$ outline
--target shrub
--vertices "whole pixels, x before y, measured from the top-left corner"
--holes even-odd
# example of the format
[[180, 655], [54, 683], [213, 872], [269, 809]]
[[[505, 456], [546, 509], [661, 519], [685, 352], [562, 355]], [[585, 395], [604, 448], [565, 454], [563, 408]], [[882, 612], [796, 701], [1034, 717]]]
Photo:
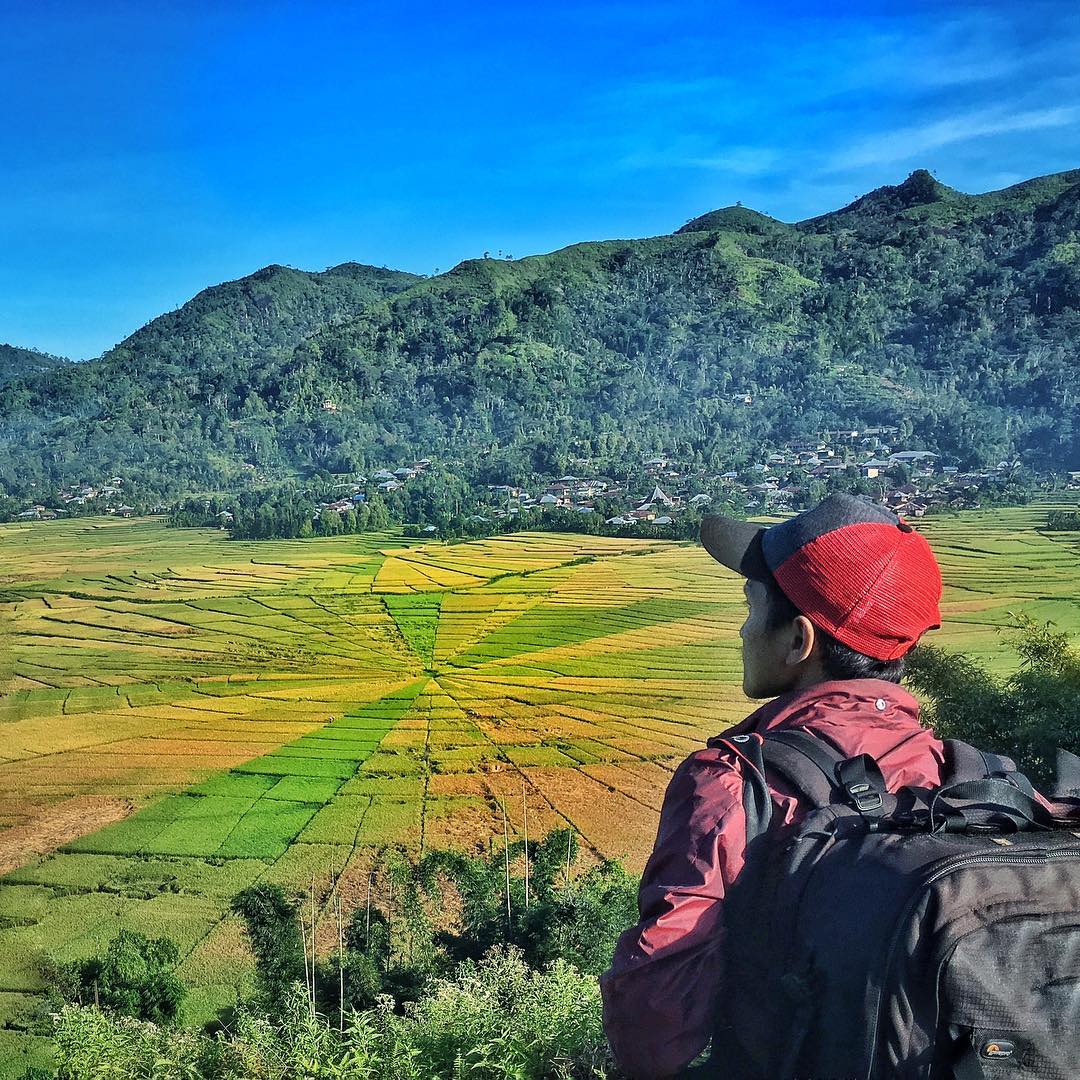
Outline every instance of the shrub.
[[102, 1009], [133, 1018], [167, 1024], [174, 1021], [185, 996], [185, 987], [173, 971], [180, 956], [176, 944], [167, 938], [149, 939], [140, 934], [124, 930], [112, 940], [103, 956], [64, 964], [52, 964], [46, 973], [55, 990], [65, 1001], [80, 1004], [94, 1003]]
[[300, 933], [297, 903], [279, 886], [270, 884], [256, 884], [242, 891], [233, 899], [232, 910], [242, 918], [256, 959], [261, 988], [268, 1001], [280, 1000], [294, 982], [300, 981], [305, 969], [303, 940]]
[[391, 1000], [383, 997], [374, 1009], [350, 1015], [342, 1032], [312, 1009], [304, 989], [295, 983], [281, 1000], [274, 1016], [258, 1008], [240, 1011], [231, 1035], [206, 1036], [164, 1030], [148, 1023], [109, 1016], [92, 1007], [67, 1006], [55, 1017], [61, 1080], [92, 1080], [140, 1078], [169, 1080], [380, 1080], [392, 1076], [400, 1080], [484, 1080], [603, 1079], [611, 1068], [602, 1028], [598, 982], [559, 960], [539, 971], [530, 968], [519, 949], [497, 946], [478, 961], [465, 960], [450, 977], [432, 980], [423, 999], [396, 1013]]
[[399, 1058], [417, 1062], [421, 1067], [408, 1075], [418, 1080], [426, 1076], [534, 1078], [601, 1075], [607, 1052], [602, 1025], [599, 986], [595, 979], [585, 976], [561, 959], [538, 971], [530, 968], [519, 949], [496, 946], [478, 961], [465, 960], [451, 979], [436, 980], [422, 1000], [409, 1008], [404, 1018], [390, 1021]]
[[208, 1039], [194, 1033], [161, 1028], [154, 1024], [126, 1017], [111, 1016], [91, 1006], [66, 1005], [55, 1017], [56, 1056], [59, 1063], [58, 1080], [208, 1080], [244, 1075], [227, 1071], [226, 1050], [221, 1041]]
[[1051, 780], [1056, 747], [1080, 753], [1080, 653], [1070, 643], [1067, 634], [1019, 615], [1011, 636], [1013, 646], [1022, 663], [1017, 671], [1004, 679], [993, 675], [977, 662], [932, 646], [920, 646], [913, 654], [907, 670], [910, 684], [930, 698], [923, 717], [940, 737], [964, 739], [986, 750], [1011, 756], [1037, 786]]
[[1046, 527], [1048, 531], [1080, 531], [1080, 511], [1067, 511], [1060, 510], [1048, 512]]
[[[462, 904], [462, 926], [439, 937], [450, 955], [457, 958], [477, 957], [499, 942], [519, 945], [527, 961], [536, 967], [556, 959], [565, 959], [585, 973], [598, 974], [607, 968], [619, 933], [637, 920], [637, 882], [617, 862], [607, 861], [578, 876], [570, 876], [565, 869], [577, 861], [579, 845], [571, 829], [550, 832], [542, 841], [527, 845], [530, 873], [528, 905], [523, 874], [510, 875], [510, 912], [508, 917], [506, 898], [505, 853], [501, 850], [493, 851], [487, 859], [457, 853], [435, 852], [423, 862], [443, 872], [460, 894]], [[523, 841], [509, 846], [510, 859], [515, 863], [527, 856]]]

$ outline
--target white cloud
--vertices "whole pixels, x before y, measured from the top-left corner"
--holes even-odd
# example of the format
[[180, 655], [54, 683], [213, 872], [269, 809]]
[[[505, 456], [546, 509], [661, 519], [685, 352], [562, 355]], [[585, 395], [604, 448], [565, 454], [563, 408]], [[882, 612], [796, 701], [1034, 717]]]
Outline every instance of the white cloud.
[[743, 146], [735, 146], [720, 151], [714, 155], [687, 158], [680, 162], [675, 163], [743, 177], [752, 177], [764, 175], [774, 171], [782, 156], [777, 149]]
[[834, 154], [826, 165], [826, 171], [840, 171], [908, 160], [944, 146], [994, 136], [1045, 129], [1067, 127], [1080, 121], [1080, 106], [1062, 106], [1053, 108], [1033, 109], [1011, 113], [998, 109], [973, 112], [929, 123], [904, 127], [867, 137]]

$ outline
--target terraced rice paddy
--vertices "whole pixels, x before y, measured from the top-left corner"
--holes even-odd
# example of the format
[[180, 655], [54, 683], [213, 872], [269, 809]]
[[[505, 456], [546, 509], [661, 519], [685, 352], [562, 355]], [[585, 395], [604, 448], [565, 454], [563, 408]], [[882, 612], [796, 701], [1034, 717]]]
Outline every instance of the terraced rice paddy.
[[[652, 843], [662, 793], [676, 763], [750, 708], [738, 689], [742, 583], [693, 545], [544, 534], [410, 547], [390, 535], [260, 544], [231, 542], [215, 531], [166, 529], [154, 522], [106, 520], [0, 526], [0, 650], [7, 648], [7, 692], [0, 702], [0, 870], [10, 871], [0, 884], [0, 1024], [12, 1024], [42, 987], [36, 966], [43, 953], [66, 959], [98, 950], [121, 926], [175, 938], [185, 956], [180, 973], [192, 988], [187, 1020], [204, 1021], [250, 987], [251, 964], [227, 900], [253, 881], [274, 881], [360, 900], [373, 853], [384, 846], [473, 848], [503, 834], [503, 807], [517, 835], [527, 806], [531, 834], [570, 823], [592, 855], [616, 855], [639, 868]], [[1045, 506], [930, 520], [923, 527], [939, 555], [947, 582], [944, 626], [936, 640], [1001, 664], [1009, 662], [999, 629], [1019, 610], [1080, 633], [1080, 544], [1076, 535], [1039, 533]], [[0, 1029], [0, 1076], [18, 1074], [43, 1043]]]

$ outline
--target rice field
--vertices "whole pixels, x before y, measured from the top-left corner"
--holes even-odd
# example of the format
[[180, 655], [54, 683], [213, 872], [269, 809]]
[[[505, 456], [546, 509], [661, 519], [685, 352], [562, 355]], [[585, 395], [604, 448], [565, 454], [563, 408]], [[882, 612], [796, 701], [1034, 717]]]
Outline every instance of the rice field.
[[[651, 846], [664, 787], [678, 761], [751, 708], [738, 689], [742, 583], [692, 544], [533, 534], [454, 544], [411, 544], [389, 534], [268, 543], [231, 542], [212, 530], [172, 530], [148, 520], [86, 519], [0, 527], [0, 690], [0, 937], [0, 1076], [17, 1076], [45, 1044], [18, 1032], [19, 1019], [43, 988], [37, 966], [45, 953], [64, 960], [97, 951], [121, 926], [175, 938], [184, 956], [180, 973], [191, 987], [186, 1020], [203, 1023], [251, 989], [251, 962], [227, 901], [256, 880], [357, 897], [375, 852], [391, 843], [418, 852], [437, 847], [477, 848], [504, 834], [521, 835], [526, 809], [532, 835], [570, 824], [593, 857], [619, 856], [638, 869]], [[947, 580], [940, 642], [1001, 666], [1009, 662], [1001, 631], [1015, 611], [1046, 619], [1080, 636], [1080, 538], [1040, 532], [1044, 507], [972, 512], [923, 522]]]

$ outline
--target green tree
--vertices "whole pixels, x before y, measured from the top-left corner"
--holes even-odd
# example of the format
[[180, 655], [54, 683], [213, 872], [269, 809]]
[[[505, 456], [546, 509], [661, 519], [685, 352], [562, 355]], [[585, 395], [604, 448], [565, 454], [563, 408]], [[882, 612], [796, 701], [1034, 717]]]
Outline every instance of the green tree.
[[278, 1000], [304, 976], [304, 944], [300, 932], [297, 902], [278, 885], [256, 884], [240, 892], [231, 903], [232, 910], [242, 918], [257, 964], [257, 970], [262, 990], [268, 1002]]
[[120, 1015], [168, 1025], [175, 1020], [185, 996], [185, 987], [174, 972], [180, 954], [175, 943], [166, 937], [152, 939], [125, 929], [115, 937], [101, 956], [53, 966], [51, 970], [51, 981], [62, 997], [71, 1002], [94, 1005]]
[[1066, 633], [1019, 615], [1010, 638], [1021, 664], [1013, 674], [1001, 678], [975, 660], [924, 644], [912, 654], [907, 677], [914, 688], [930, 698], [923, 716], [939, 736], [963, 739], [985, 750], [1011, 756], [1036, 785], [1050, 781], [1057, 747], [1080, 753], [1080, 654]]

